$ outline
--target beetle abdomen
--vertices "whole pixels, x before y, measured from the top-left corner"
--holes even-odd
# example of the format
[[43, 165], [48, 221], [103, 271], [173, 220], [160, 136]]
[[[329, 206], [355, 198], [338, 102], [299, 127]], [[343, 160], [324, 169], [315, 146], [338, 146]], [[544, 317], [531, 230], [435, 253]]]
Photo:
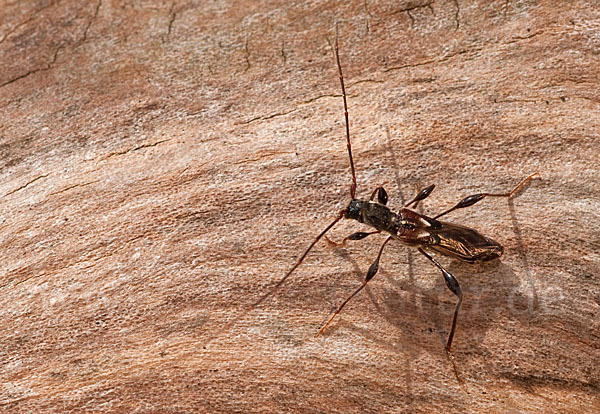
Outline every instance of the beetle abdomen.
[[426, 247], [445, 255], [455, 257], [468, 262], [487, 261], [500, 257], [503, 253], [503, 247], [497, 242], [489, 238], [470, 228], [454, 224], [444, 222], [439, 229], [432, 229], [431, 233], [436, 242]]

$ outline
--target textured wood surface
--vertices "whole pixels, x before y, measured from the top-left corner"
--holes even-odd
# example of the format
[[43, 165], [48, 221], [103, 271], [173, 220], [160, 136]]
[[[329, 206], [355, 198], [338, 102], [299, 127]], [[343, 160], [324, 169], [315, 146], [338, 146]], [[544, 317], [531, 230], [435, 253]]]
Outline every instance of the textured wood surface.
[[[0, 412], [326, 412], [587, 413], [600, 410], [600, 183], [598, 163], [600, 144], [600, 5], [587, 1], [353, 1], [349, 2], [223, 1], [27, 1], [1, 1], [0, 6]], [[453, 348], [463, 386], [457, 382], [443, 349], [455, 300], [436, 269], [416, 252], [394, 243], [384, 251], [380, 272], [322, 337], [313, 336], [344, 298], [360, 284], [384, 237], [374, 236], [339, 249], [321, 242], [278, 293], [248, 315], [243, 311], [281, 278], [311, 241], [347, 203], [350, 175], [344, 139], [342, 102], [332, 48], [336, 21], [340, 24], [342, 59], [346, 77], [359, 194], [363, 197], [384, 183], [396, 208], [414, 194], [416, 186], [438, 185], [421, 209], [434, 215], [469, 193], [506, 190], [535, 170], [541, 174], [512, 200], [488, 200], [448, 218], [473, 227], [505, 245], [503, 260], [478, 266], [439, 259], [461, 282], [465, 297]], [[365, 227], [344, 221], [330, 233], [335, 241]]]

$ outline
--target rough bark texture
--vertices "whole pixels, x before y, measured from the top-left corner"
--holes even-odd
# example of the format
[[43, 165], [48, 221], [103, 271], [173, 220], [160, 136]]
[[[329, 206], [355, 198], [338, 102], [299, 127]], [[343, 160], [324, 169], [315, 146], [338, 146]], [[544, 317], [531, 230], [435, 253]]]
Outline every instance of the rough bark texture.
[[[4, 412], [364, 412], [590, 412], [600, 410], [600, 178], [598, 172], [600, 121], [600, 5], [589, 1], [358, 0], [349, 2], [225, 1], [18, 1], [0, 1], [0, 253], [0, 410]], [[478, 229], [506, 246], [503, 260], [479, 266], [439, 259], [461, 282], [465, 296], [454, 345], [460, 385], [443, 350], [455, 301], [438, 270], [415, 251], [392, 242], [384, 252], [379, 273], [322, 337], [313, 337], [330, 314], [360, 284], [384, 237], [373, 236], [337, 249], [322, 241], [278, 293], [252, 312], [243, 311], [286, 273], [310, 242], [348, 202], [350, 178], [344, 134], [342, 101], [332, 49], [336, 22], [340, 23], [341, 54], [346, 76], [359, 194], [365, 198], [377, 185], [385, 184], [395, 209], [414, 194], [416, 186], [438, 185], [421, 209], [434, 215], [466, 195], [482, 191], [505, 191], [534, 170], [541, 174], [512, 200], [489, 199], [447, 218]], [[365, 227], [344, 221], [330, 233], [336, 240]]]

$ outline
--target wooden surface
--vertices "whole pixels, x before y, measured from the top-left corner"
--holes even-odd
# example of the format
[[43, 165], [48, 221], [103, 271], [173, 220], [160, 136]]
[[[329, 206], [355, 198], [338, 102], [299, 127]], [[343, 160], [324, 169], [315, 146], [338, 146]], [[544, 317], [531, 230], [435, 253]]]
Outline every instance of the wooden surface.
[[[598, 164], [600, 144], [600, 5], [586, 1], [407, 1], [295, 2], [277, 1], [229, 2], [9, 1], [0, 1], [0, 412], [325, 412], [587, 413], [600, 410], [600, 182]], [[541, 174], [512, 200], [488, 200], [448, 218], [475, 228], [505, 245], [503, 260], [479, 266], [439, 259], [461, 282], [465, 297], [453, 348], [463, 385], [458, 384], [443, 349], [455, 300], [436, 269], [416, 252], [392, 243], [383, 254], [380, 273], [321, 338], [313, 337], [340, 302], [360, 284], [384, 237], [374, 236], [339, 249], [320, 243], [279, 293], [247, 315], [242, 311], [282, 277], [312, 240], [348, 202], [350, 175], [344, 139], [342, 100], [331, 46], [337, 21], [340, 25], [341, 52], [347, 83], [359, 195], [366, 198], [377, 185], [385, 184], [395, 209], [415, 193], [416, 186], [438, 185], [422, 211], [434, 215], [469, 193], [506, 190], [535, 170]], [[364, 226], [345, 221], [330, 233], [336, 241]]]

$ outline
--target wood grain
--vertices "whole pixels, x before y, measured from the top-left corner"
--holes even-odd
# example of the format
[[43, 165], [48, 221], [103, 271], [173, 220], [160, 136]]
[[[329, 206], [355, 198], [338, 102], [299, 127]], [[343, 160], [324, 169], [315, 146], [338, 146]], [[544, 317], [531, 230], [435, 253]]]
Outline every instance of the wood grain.
[[[598, 164], [600, 144], [600, 6], [588, 1], [419, 1], [285, 2], [105, 1], [0, 1], [0, 252], [0, 412], [325, 412], [588, 413], [600, 410], [600, 182]], [[443, 349], [455, 301], [438, 271], [418, 253], [391, 243], [382, 256], [380, 273], [319, 339], [313, 336], [342, 300], [359, 285], [383, 238], [374, 236], [339, 249], [321, 242], [278, 293], [250, 313], [243, 312], [286, 273], [310, 242], [348, 202], [350, 175], [344, 139], [342, 103], [332, 47], [337, 22], [346, 81], [359, 195], [364, 197], [384, 183], [396, 208], [426, 185], [438, 185], [421, 210], [434, 215], [470, 193], [507, 190], [534, 170], [541, 175], [510, 201], [489, 199], [447, 218], [473, 227], [505, 245], [503, 260], [479, 266], [439, 259], [461, 282], [465, 297], [453, 346], [462, 385], [457, 382]], [[330, 233], [336, 241], [364, 226], [344, 221]]]

